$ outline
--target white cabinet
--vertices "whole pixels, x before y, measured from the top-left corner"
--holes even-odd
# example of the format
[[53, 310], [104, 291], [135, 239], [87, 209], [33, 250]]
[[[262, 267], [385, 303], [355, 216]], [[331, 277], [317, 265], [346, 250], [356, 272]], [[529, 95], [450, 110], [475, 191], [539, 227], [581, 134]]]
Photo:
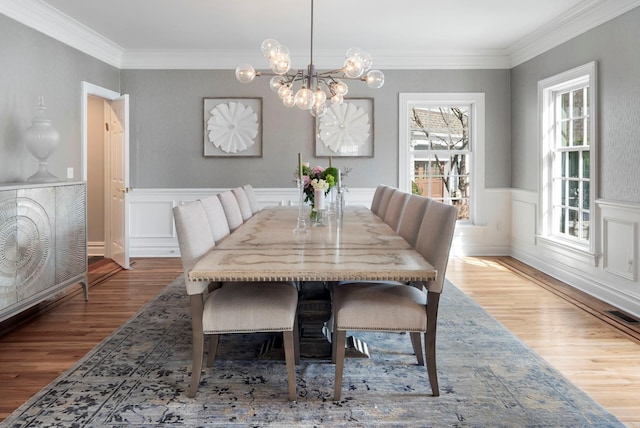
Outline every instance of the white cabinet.
[[58, 183], [34, 184], [0, 185], [0, 322], [36, 304], [72, 284], [81, 283], [84, 289], [85, 299], [88, 299], [86, 229], [86, 184], [82, 182], [62, 182]]

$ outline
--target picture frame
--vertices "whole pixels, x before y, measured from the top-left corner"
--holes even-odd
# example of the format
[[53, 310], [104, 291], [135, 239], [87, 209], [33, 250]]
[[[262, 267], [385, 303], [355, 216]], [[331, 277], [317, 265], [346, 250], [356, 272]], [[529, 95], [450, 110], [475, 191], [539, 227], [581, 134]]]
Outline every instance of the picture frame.
[[262, 157], [263, 136], [262, 123], [262, 97], [226, 97], [224, 98], [203, 98], [203, 151], [205, 157], [236, 157], [240, 158], [253, 157]]
[[324, 116], [315, 119], [314, 129], [315, 133], [315, 157], [374, 157], [374, 98], [349, 98], [344, 100], [342, 104], [327, 104], [327, 112]]

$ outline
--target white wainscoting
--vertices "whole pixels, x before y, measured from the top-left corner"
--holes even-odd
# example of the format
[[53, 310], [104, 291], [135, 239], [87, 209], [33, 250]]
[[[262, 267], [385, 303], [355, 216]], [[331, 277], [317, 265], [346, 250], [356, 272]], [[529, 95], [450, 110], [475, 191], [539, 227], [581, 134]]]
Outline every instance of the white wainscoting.
[[559, 251], [545, 240], [538, 237], [539, 227], [537, 223], [539, 198], [537, 192], [512, 189], [512, 198], [511, 255], [525, 263], [619, 308], [635, 316], [640, 316], [640, 283], [638, 279], [638, 250], [639, 246], [638, 225], [640, 221], [640, 204], [621, 203], [602, 200], [596, 200], [596, 207], [599, 212], [599, 223], [600, 235], [595, 237], [597, 244], [596, 255], [588, 255], [577, 252], [571, 254], [570, 250]]
[[[223, 188], [207, 188], [205, 189], [136, 189], [129, 193], [127, 198], [129, 217], [129, 248], [131, 257], [179, 257], [179, 251], [172, 213], [173, 207], [183, 203], [200, 199], [229, 189]], [[254, 188], [260, 207], [298, 205], [298, 195], [295, 188]], [[370, 206], [373, 195], [374, 189], [349, 189], [346, 198], [346, 204], [357, 204]]]
[[[129, 230], [130, 257], [179, 257], [179, 252], [171, 208], [182, 203], [204, 198], [228, 189], [216, 188], [205, 189], [136, 189], [128, 194]], [[455, 255], [510, 255], [511, 189], [490, 189], [486, 191], [487, 225], [458, 224], [452, 250]], [[299, 199], [295, 188], [255, 188], [256, 196], [261, 207], [270, 206], [297, 205]], [[375, 188], [350, 188], [345, 198], [347, 205], [361, 205], [370, 206]]]

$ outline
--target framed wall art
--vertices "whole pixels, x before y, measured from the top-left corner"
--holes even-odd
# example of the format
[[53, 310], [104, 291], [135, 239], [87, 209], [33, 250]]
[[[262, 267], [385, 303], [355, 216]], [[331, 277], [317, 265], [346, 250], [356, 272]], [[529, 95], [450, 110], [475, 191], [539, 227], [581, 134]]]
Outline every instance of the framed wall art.
[[204, 124], [204, 156], [217, 157], [262, 157], [262, 98], [203, 98]]
[[374, 157], [374, 126], [373, 119], [374, 107], [373, 98], [353, 98], [344, 100], [343, 104], [328, 104], [326, 115], [315, 119], [315, 157]]

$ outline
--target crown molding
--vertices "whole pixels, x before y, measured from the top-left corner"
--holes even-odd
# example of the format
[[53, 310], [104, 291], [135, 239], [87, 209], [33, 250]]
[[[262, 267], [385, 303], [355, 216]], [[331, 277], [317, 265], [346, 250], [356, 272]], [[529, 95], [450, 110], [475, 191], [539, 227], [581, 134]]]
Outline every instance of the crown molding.
[[563, 15], [559, 16], [542, 27], [513, 44], [508, 50], [510, 61], [510, 66], [514, 67], [527, 61], [612, 19], [635, 8], [640, 6], [640, 0], [590, 0], [582, 2]]
[[74, 20], [43, 2], [35, 0], [1, 0], [0, 5], [0, 13], [5, 15], [23, 24], [95, 58], [120, 69], [122, 58], [123, 48], [107, 39], [86, 26]]
[[[248, 63], [260, 70], [268, 68], [268, 63], [256, 49], [250, 52], [244, 51], [210, 50], [124, 50], [121, 69], [235, 69], [239, 64]], [[374, 59], [373, 68], [380, 69], [481, 69], [510, 68], [509, 58], [504, 51], [484, 50], [486, 51], [452, 52], [431, 51], [417, 52], [371, 52]], [[343, 51], [333, 52], [323, 50], [314, 52], [314, 64], [320, 69], [336, 69], [342, 67]], [[306, 67], [309, 62], [308, 53], [291, 52], [291, 59], [294, 68]]]
[[[126, 50], [87, 27], [43, 2], [36, 0], [1, 0], [0, 13], [119, 69], [233, 69], [242, 62], [264, 63], [263, 58], [254, 52], [225, 51], [221, 50]], [[374, 68], [387, 69], [508, 69], [516, 66], [640, 5], [640, 0], [585, 0], [575, 7], [517, 42], [505, 50], [459, 51], [439, 52], [435, 51], [371, 52], [375, 60]], [[335, 64], [335, 58], [342, 58], [343, 53], [319, 52], [313, 59], [319, 64]], [[292, 61], [296, 64], [307, 64], [309, 59], [302, 54], [298, 55], [292, 52]]]

